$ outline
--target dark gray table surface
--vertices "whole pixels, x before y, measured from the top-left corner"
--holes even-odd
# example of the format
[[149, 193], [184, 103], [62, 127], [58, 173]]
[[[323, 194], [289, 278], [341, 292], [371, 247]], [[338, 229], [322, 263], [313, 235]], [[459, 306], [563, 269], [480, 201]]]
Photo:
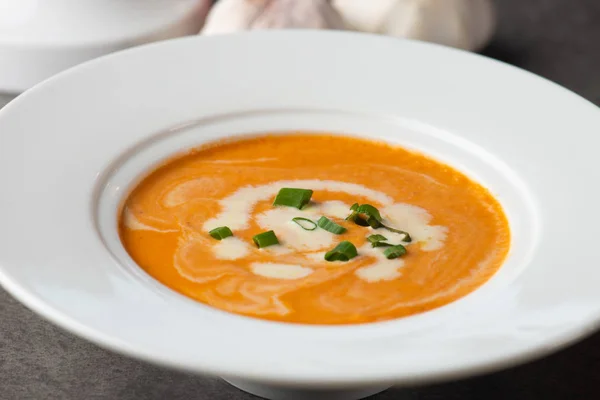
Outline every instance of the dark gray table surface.
[[[119, 400], [150, 399], [223, 400], [227, 399], [246, 400], [255, 397], [240, 392], [217, 379], [190, 375], [165, 369], [108, 352], [59, 329], [35, 315], [0, 289], [0, 400], [40, 399], [115, 399]], [[492, 44], [483, 52], [487, 55], [514, 64], [550, 79], [600, 105], [600, 0], [496, 0], [499, 11], [499, 30]], [[495, 400], [502, 399], [525, 400], [600, 399], [600, 333], [557, 354], [529, 364], [489, 375], [460, 381], [404, 390], [392, 389], [371, 399], [388, 400], [408, 397], [417, 400]]]

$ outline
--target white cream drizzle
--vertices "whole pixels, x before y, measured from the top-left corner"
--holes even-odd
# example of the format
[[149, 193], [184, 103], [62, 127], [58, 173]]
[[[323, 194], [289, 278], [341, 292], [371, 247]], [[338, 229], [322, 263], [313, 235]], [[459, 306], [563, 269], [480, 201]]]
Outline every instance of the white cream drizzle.
[[254, 274], [269, 278], [291, 280], [303, 278], [309, 275], [314, 271], [311, 268], [295, 265], [275, 263], [260, 263], [256, 262], [251, 264], [251, 269]]
[[259, 250], [270, 253], [274, 255], [280, 255], [289, 254], [293, 252], [294, 251], [292, 248], [284, 246], [280, 244], [281, 245], [273, 245]]
[[[244, 187], [220, 201], [222, 212], [216, 217], [205, 222], [204, 230], [208, 231], [219, 226], [229, 226], [233, 231], [246, 229], [256, 203], [273, 198], [282, 187], [296, 187], [345, 193], [366, 198], [379, 205], [385, 223], [405, 230], [411, 234], [413, 241], [409, 243], [403, 242], [404, 235], [384, 230], [376, 230], [394, 244], [401, 243], [408, 246], [418, 243], [424, 251], [438, 250], [443, 246], [447, 233], [447, 227], [428, 225], [432, 218], [426, 210], [416, 206], [394, 202], [388, 195], [357, 184], [327, 180], [290, 180], [274, 182], [266, 185]], [[292, 221], [293, 217], [305, 217], [315, 221], [322, 215], [335, 219], [340, 219], [349, 215], [349, 205], [340, 201], [327, 201], [320, 203], [312, 203], [303, 210], [287, 207], [275, 207], [256, 216], [256, 221], [262, 229], [275, 231], [280, 241], [280, 245], [264, 249], [275, 254], [287, 254], [296, 251], [305, 252], [303, 259], [308, 265], [315, 266], [323, 263], [324, 251], [332, 248], [340, 238], [322, 229], [307, 231]], [[368, 282], [397, 279], [401, 275], [400, 271], [405, 262], [401, 259], [388, 260], [384, 257], [382, 248], [372, 248], [369, 243], [359, 249], [359, 256], [371, 256], [376, 260], [373, 264], [357, 269], [355, 275]], [[257, 275], [267, 274], [272, 278], [279, 274], [288, 274], [295, 277], [279, 279], [296, 279], [312, 272], [311, 268], [299, 265], [264, 263], [253, 263], [251, 269]], [[213, 245], [213, 250], [218, 258], [232, 260], [245, 257], [249, 250], [246, 244], [234, 238], [229, 238]], [[375, 233], [369, 228], [367, 235]]]
[[[436, 226], [428, 225], [432, 217], [425, 209], [409, 204], [397, 203], [383, 208], [380, 210], [384, 219], [384, 223], [394, 227], [401, 227], [402, 230], [409, 232], [413, 240], [412, 244], [417, 242], [421, 244], [421, 249], [427, 251], [434, 251], [443, 247], [447, 232], [447, 228], [443, 226]], [[391, 243], [398, 243], [403, 239], [404, 235], [388, 231], [382, 234], [386, 236]]]
[[332, 264], [325, 260], [324, 258], [327, 251], [319, 251], [321, 252], [309, 253], [304, 256], [314, 264], [319, 264], [338, 265], [340, 266], [344, 264], [342, 263], [338, 263]]
[[335, 218], [344, 219], [349, 215], [350, 211], [350, 205], [343, 202], [334, 200], [315, 204], [316, 213], [320, 215], [324, 215], [330, 218]]
[[163, 233], [174, 232], [178, 231], [174, 229], [160, 229], [143, 223], [127, 208], [125, 208], [124, 213], [124, 224], [128, 229], [133, 230], [140, 230], [153, 231]]
[[212, 248], [216, 258], [223, 260], [234, 260], [242, 258], [246, 256], [250, 251], [248, 244], [244, 241], [234, 236], [230, 236], [215, 243]]
[[260, 227], [265, 230], [273, 230], [276, 234], [282, 246], [291, 249], [301, 251], [315, 251], [331, 247], [337, 238], [329, 232], [322, 229], [316, 229], [312, 231], [307, 231], [291, 220], [295, 217], [302, 216], [302, 217], [316, 219], [316, 217], [312, 212], [308, 213], [289, 207], [277, 207], [256, 216], [256, 220]]
[[[210, 196], [217, 192], [224, 184], [222, 178], [210, 177], [199, 177], [179, 184], [166, 193], [162, 199], [162, 205], [169, 208], [176, 207], [186, 203], [192, 198], [197, 200], [206, 199], [210, 199]], [[197, 195], [202, 193], [202, 197]]]
[[[386, 258], [383, 252], [385, 248], [373, 248], [370, 244], [366, 244], [359, 248], [359, 254], [369, 256], [375, 257], [376, 261], [371, 265], [357, 269], [355, 275], [368, 282], [376, 282], [384, 280], [392, 280], [401, 276], [400, 269], [404, 264], [403, 260], [399, 258], [390, 260]], [[385, 236], [389, 239], [388, 235]]]
[[378, 262], [370, 266], [361, 268], [356, 271], [356, 275], [360, 278], [368, 282], [376, 282], [384, 280], [392, 280], [397, 278], [401, 276], [399, 269], [403, 264], [403, 262], [397, 263], [387, 260]]
[[327, 180], [288, 180], [286, 181], [279, 181], [260, 186], [250, 186], [244, 187], [238, 190], [231, 195], [221, 200], [222, 212], [216, 217], [207, 221], [204, 225], [204, 230], [208, 231], [220, 226], [228, 226], [232, 229], [239, 230], [247, 228], [251, 213], [254, 207], [259, 201], [263, 201], [275, 196], [282, 187], [297, 187], [315, 190], [324, 190], [334, 192], [344, 192], [353, 195], [366, 197], [377, 203], [387, 205], [391, 205], [393, 202], [392, 198], [385, 194], [368, 188], [362, 185], [337, 181]]

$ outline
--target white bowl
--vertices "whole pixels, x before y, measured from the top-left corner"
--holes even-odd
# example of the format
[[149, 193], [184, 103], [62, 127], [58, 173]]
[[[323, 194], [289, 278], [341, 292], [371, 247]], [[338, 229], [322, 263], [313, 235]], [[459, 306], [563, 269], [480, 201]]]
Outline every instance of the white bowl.
[[0, 0], [0, 92], [20, 92], [65, 69], [96, 57], [139, 44], [199, 33], [210, 5], [210, 0], [47, 0]]
[[[223, 376], [241, 388], [272, 398], [317, 398], [317, 388], [324, 398], [360, 398], [392, 384], [413, 384], [488, 372], [548, 354], [595, 330], [600, 320], [600, 255], [595, 248], [600, 199], [598, 157], [600, 113], [594, 105], [550, 82], [510, 66], [476, 55], [429, 44], [353, 33], [288, 31], [247, 33], [229, 36], [188, 38], [137, 48], [90, 62], [59, 75], [17, 98], [0, 112], [0, 282], [16, 298], [51, 321], [104, 347], [159, 364], [196, 372]], [[176, 152], [221, 137], [285, 129], [342, 132], [383, 139], [421, 150], [461, 169], [491, 189], [507, 211], [513, 236], [511, 252], [502, 269], [487, 283], [465, 298], [430, 312], [393, 321], [355, 326], [306, 326], [268, 322], [229, 314], [190, 300], [159, 284], [136, 266], [123, 249], [116, 233], [116, 209], [133, 181], [159, 161]]]

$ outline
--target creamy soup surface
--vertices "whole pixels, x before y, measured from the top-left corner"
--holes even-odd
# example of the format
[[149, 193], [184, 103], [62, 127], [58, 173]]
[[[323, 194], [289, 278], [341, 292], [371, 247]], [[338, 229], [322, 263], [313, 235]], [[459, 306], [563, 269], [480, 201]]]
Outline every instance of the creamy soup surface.
[[[151, 276], [174, 290], [210, 306], [230, 312], [263, 319], [306, 324], [350, 324], [380, 321], [412, 315], [443, 306], [471, 292], [484, 283], [500, 268], [510, 246], [509, 226], [501, 206], [488, 190], [456, 170], [429, 157], [388, 144], [343, 136], [295, 133], [249, 138], [212, 144], [172, 159], [151, 173], [136, 186], [124, 203], [119, 222], [121, 239], [130, 256]], [[282, 187], [313, 190], [310, 202], [301, 209], [272, 204]], [[346, 220], [354, 203], [372, 205], [380, 214], [382, 227], [360, 226], [352, 219]], [[347, 261], [328, 261], [325, 254], [346, 240], [355, 246], [357, 255]], [[253, 236], [272, 230], [280, 243], [259, 249], [253, 240]], [[339, 235], [314, 225], [323, 215], [347, 230]], [[218, 227], [228, 227], [234, 234], [219, 241], [208, 233]], [[407, 254], [385, 255], [389, 245], [403, 245]], [[377, 233], [386, 238], [377, 248], [366, 238]], [[410, 235], [410, 243], [406, 235], [386, 228], [404, 231]], [[359, 214], [364, 223], [370, 214]]]

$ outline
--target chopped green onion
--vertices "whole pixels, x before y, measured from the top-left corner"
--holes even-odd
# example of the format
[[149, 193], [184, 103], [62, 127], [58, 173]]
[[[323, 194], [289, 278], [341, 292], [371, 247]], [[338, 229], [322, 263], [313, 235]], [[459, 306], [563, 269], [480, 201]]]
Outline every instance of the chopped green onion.
[[306, 189], [290, 188], [282, 188], [278, 193], [274, 201], [273, 205], [276, 205], [294, 207], [300, 209], [309, 203], [309, 202], [314, 191]]
[[317, 222], [317, 225], [321, 228], [329, 232], [336, 234], [340, 234], [345, 233], [347, 229], [344, 227], [332, 221], [323, 215]]
[[402, 256], [406, 254], [407, 252], [406, 248], [402, 245], [396, 245], [391, 247], [390, 247], [385, 250], [384, 253], [387, 259], [394, 259]]
[[279, 244], [279, 242], [274, 232], [275, 231], [270, 230], [270, 231], [265, 232], [255, 235], [253, 238], [254, 243], [256, 244], [258, 248], [262, 248], [270, 246]]
[[375, 229], [382, 227], [383, 225], [373, 217], [368, 217], [367, 219], [363, 218], [360, 214], [354, 213], [349, 216], [345, 219], [353, 222], [357, 225], [365, 227], [369, 226]]
[[374, 243], [384, 241], [388, 239], [382, 235], [378, 234], [374, 234], [369, 236], [368, 235], [367, 239], [370, 243]]
[[[356, 210], [358, 209], [359, 205], [358, 203], [354, 203], [350, 208], [350, 209], [352, 212], [349, 216], [344, 219], [348, 221], [352, 221], [356, 222], [355, 217], [356, 219], [357, 215]], [[364, 225], [362, 226], [366, 226], [368, 225]], [[366, 224], [366, 221], [365, 222]]]
[[355, 214], [353, 218], [351, 220], [357, 225], [365, 227], [370, 226], [367, 220], [360, 216], [356, 214]]
[[233, 234], [229, 227], [225, 226], [221, 226], [223, 227], [218, 227], [210, 231], [209, 230], [210, 237], [211, 235], [214, 239], [221, 240], [231, 236], [233, 236]]
[[[411, 242], [412, 238], [408, 232], [390, 227], [382, 223], [382, 218], [378, 209], [369, 204], [358, 205], [358, 203], [354, 203], [350, 208], [352, 212], [346, 219], [351, 221], [360, 226], [371, 226], [373, 229], [384, 228], [392, 232], [403, 234], [405, 235], [404, 242]], [[364, 219], [363, 214], [368, 217]]]
[[392, 244], [385, 242], [382, 241], [378, 242], [372, 243], [372, 247], [374, 248], [381, 247], [388, 247], [392, 246]]
[[371, 243], [373, 248], [380, 247], [386, 247], [393, 246], [385, 241], [388, 239], [382, 235], [376, 234], [367, 237], [367, 240]]
[[314, 231], [317, 227], [317, 223], [309, 219], [301, 217], [296, 217], [291, 220], [294, 222], [298, 225], [305, 230], [310, 231]]
[[348, 261], [358, 255], [357, 249], [351, 242], [347, 241], [342, 241], [344, 242], [339, 243], [335, 248], [325, 254], [325, 260], [330, 261]]
[[375, 218], [373, 217], [369, 217], [367, 220], [367, 224], [374, 229], [377, 229], [383, 226], [383, 224]]
[[412, 240], [412, 239], [409, 233], [405, 231], [392, 228], [386, 225], [381, 224], [381, 227], [395, 233], [404, 234], [405, 236], [403, 239], [404, 242], [410, 243]]
[[376, 221], [381, 222], [382, 218], [378, 209], [373, 206], [369, 204], [365, 204], [358, 206], [358, 208], [354, 211], [358, 214], [364, 214], [371, 218], [374, 218]]
[[356, 203], [349, 208], [353, 212], [345, 219], [352, 221], [356, 224], [360, 226], [370, 226], [375, 229], [376, 229], [382, 226], [381, 222], [382, 218], [378, 209], [371, 205], [367, 204], [360, 205]]

